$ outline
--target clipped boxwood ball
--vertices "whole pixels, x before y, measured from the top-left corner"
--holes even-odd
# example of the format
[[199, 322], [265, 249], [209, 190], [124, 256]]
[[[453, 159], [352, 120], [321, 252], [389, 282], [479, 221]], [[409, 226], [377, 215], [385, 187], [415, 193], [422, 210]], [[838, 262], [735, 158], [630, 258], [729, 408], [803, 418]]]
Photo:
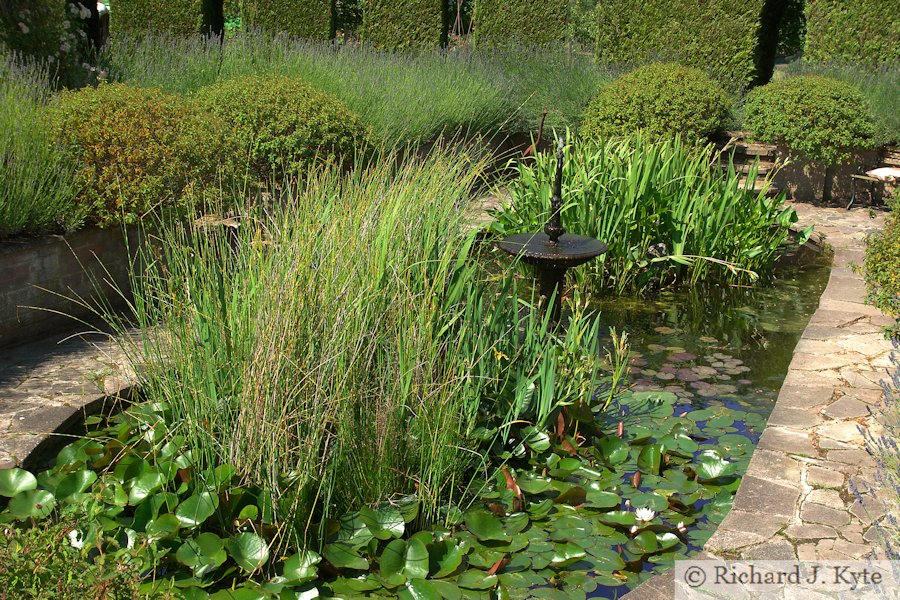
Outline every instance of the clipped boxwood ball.
[[360, 120], [343, 102], [327, 93], [318, 90], [302, 80], [284, 76], [247, 76], [223, 81], [199, 90], [196, 99], [200, 106], [233, 125], [236, 134], [249, 156], [252, 170], [260, 177], [281, 176], [304, 169], [317, 160], [352, 158], [356, 144], [365, 145], [367, 130]]
[[153, 88], [142, 88], [114, 83], [60, 93], [59, 102], [50, 107], [48, 114], [50, 128], [56, 142], [65, 147], [78, 165], [79, 201], [88, 206], [90, 219], [104, 227], [121, 222], [132, 223], [160, 208], [173, 207], [184, 212], [209, 193], [220, 188], [221, 176], [234, 172], [240, 158], [240, 148], [224, 123], [214, 116], [200, 111], [189, 101]]
[[754, 138], [762, 142], [783, 144], [792, 151], [811, 160], [820, 160], [833, 165], [848, 157], [852, 149], [870, 147], [873, 143], [875, 127], [867, 101], [861, 91], [849, 84], [823, 76], [800, 76], [770, 83], [754, 90], [748, 95], [745, 105], [745, 128], [749, 130]]
[[581, 132], [587, 138], [599, 138], [628, 134], [642, 130], [653, 136], [664, 137], [679, 134], [687, 138], [700, 138], [708, 136], [721, 127], [729, 112], [729, 100], [723, 89], [700, 70], [671, 63], [658, 63], [641, 67], [622, 76], [605, 86], [589, 105], [585, 113]]

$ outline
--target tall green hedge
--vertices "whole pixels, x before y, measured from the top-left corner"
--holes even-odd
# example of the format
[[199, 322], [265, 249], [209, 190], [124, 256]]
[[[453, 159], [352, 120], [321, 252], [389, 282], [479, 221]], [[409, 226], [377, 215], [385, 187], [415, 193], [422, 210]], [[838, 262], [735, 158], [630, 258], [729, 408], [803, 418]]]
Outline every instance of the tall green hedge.
[[149, 32], [166, 33], [177, 35], [190, 35], [200, 33], [220, 32], [223, 26], [222, 2], [214, 0], [115, 0], [110, 12], [110, 35], [121, 35], [142, 36]]
[[546, 45], [564, 39], [568, 16], [569, 0], [476, 0], [475, 9], [475, 26], [474, 31], [476, 43], [495, 46], [516, 44], [527, 45]]
[[900, 0], [808, 0], [806, 8], [806, 38], [804, 56], [806, 60], [824, 61], [829, 60], [849, 61], [875, 64], [900, 62]]
[[362, 39], [364, 43], [380, 48], [389, 49], [430, 49], [442, 45], [446, 38], [446, 16], [444, 0], [367, 0], [363, 9]]
[[656, 59], [673, 61], [705, 70], [728, 88], [737, 89], [753, 81], [756, 71], [756, 60], [758, 49], [758, 33], [764, 0], [748, 0], [741, 2], [730, 0], [645, 0], [638, 2], [631, 0], [604, 0], [596, 4], [595, 16], [597, 28], [595, 39], [595, 51], [601, 61], [612, 63], [632, 62], [641, 63]]
[[332, 30], [332, 0], [244, 0], [243, 17], [248, 26], [261, 28], [265, 30], [283, 32], [299, 38], [322, 40], [330, 39]]

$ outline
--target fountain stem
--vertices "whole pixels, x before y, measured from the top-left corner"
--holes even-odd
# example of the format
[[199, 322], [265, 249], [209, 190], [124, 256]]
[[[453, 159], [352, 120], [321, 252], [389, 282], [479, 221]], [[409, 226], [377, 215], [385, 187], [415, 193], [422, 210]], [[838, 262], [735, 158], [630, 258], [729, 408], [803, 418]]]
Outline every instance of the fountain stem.
[[561, 221], [561, 216], [562, 204], [561, 200], [564, 154], [564, 145], [561, 137], [558, 138], [556, 174], [551, 202], [551, 214], [549, 219], [545, 226], [544, 231], [547, 235], [551, 244], [558, 245], [559, 238], [566, 233]]

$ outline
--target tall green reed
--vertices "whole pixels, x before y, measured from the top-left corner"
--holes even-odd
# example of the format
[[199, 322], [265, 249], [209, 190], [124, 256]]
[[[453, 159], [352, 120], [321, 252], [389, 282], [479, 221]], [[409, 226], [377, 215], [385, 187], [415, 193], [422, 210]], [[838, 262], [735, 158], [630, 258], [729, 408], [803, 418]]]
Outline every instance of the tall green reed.
[[[501, 432], [514, 420], [545, 424], [562, 405], [589, 401], [603, 368], [596, 356], [597, 319], [577, 308], [566, 332], [558, 332], [520, 302], [514, 278], [488, 274], [474, 257], [476, 233], [465, 225], [463, 208], [484, 170], [483, 161], [440, 149], [423, 160], [403, 160], [393, 156], [347, 173], [336, 167], [310, 173], [303, 181], [280, 187], [266, 203], [239, 202], [239, 227], [205, 226], [164, 221], [152, 235], [133, 276], [134, 300], [131, 313], [142, 331], [133, 345], [126, 344], [147, 400], [167, 403], [172, 412], [173, 430], [203, 469], [232, 463], [246, 484], [262, 489], [288, 542], [316, 541], [316, 525], [358, 507], [413, 496], [421, 503], [421, 521], [436, 521], [442, 505], [469, 500], [488, 461], [473, 433], [480, 422], [491, 421]], [[124, 333], [127, 322], [106, 314]]]
[[0, 237], [24, 233], [35, 233], [70, 230], [80, 225], [84, 218], [84, 212], [75, 206], [75, 166], [51, 143], [49, 134], [44, 125], [43, 110], [52, 99], [52, 86], [46, 69], [39, 64], [23, 62], [14, 56], [0, 53]]
[[[743, 185], [730, 156], [718, 154], [712, 145], [699, 148], [680, 139], [654, 140], [640, 135], [596, 143], [570, 142], [564, 167], [563, 218], [568, 231], [599, 238], [610, 246], [606, 255], [575, 272], [595, 291], [640, 291], [656, 286], [715, 277], [733, 280], [752, 280], [773, 262], [780, 245], [788, 238], [790, 225], [797, 220], [793, 210], [780, 207], [784, 197], [766, 198], [767, 184], [758, 193]], [[516, 178], [508, 185], [510, 204], [497, 212], [492, 230], [499, 234], [541, 230], [549, 215], [556, 156], [540, 154], [534, 164], [518, 163]], [[755, 172], [751, 172], [747, 181], [755, 181]]]

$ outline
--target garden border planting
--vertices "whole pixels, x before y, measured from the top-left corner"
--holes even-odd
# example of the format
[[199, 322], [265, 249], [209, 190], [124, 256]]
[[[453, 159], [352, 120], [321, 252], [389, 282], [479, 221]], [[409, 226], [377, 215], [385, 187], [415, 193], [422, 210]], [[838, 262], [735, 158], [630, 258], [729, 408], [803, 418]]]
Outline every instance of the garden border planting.
[[[883, 339], [881, 328], [891, 320], [864, 303], [865, 284], [849, 265], [862, 262], [865, 235], [881, 225], [862, 210], [849, 211], [795, 205], [804, 223], [813, 221], [835, 250], [833, 271], [818, 309], [804, 331], [769, 422], [735, 498], [733, 510], [705, 546], [705, 551], [720, 557], [767, 559], [857, 558], [871, 549], [872, 531], [866, 531], [866, 514], [878, 519], [884, 510], [865, 490], [874, 485], [874, 462], [865, 450], [857, 424], [881, 398], [880, 371], [889, 365], [890, 343]], [[52, 338], [0, 354], [0, 390], [6, 410], [0, 416], [0, 468], [36, 465], [47, 456], [54, 435], [77, 423], [79, 415], [92, 414], [131, 394], [130, 379], [111, 343], [95, 345], [82, 341], [68, 341], [69, 348], [59, 353]], [[652, 578], [626, 597], [636, 599], [670, 598], [672, 573]], [[863, 495], [845, 494], [855, 486]]]

